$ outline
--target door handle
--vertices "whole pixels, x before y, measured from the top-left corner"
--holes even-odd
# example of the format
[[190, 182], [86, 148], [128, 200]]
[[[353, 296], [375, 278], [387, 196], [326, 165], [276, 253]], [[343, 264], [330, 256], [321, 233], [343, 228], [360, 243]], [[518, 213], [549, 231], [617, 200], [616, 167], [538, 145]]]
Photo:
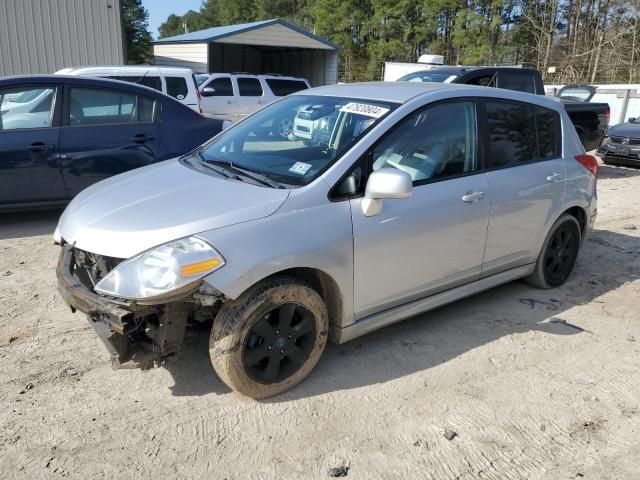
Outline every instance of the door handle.
[[138, 143], [144, 143], [152, 140], [156, 137], [150, 136], [145, 135], [147, 134], [138, 134], [131, 138], [131, 142]]
[[234, 103], [233, 100], [227, 100], [226, 102], [227, 104], [231, 104]]
[[37, 142], [27, 147], [27, 150], [31, 152], [38, 153], [42, 153], [55, 148], [55, 146], [53, 145], [48, 145], [43, 143]]
[[551, 175], [546, 177], [546, 180], [551, 183], [558, 182], [562, 180], [563, 179], [563, 175], [559, 173], [554, 173]]
[[463, 202], [470, 203], [480, 200], [484, 198], [484, 192], [467, 192], [466, 194], [461, 197]]

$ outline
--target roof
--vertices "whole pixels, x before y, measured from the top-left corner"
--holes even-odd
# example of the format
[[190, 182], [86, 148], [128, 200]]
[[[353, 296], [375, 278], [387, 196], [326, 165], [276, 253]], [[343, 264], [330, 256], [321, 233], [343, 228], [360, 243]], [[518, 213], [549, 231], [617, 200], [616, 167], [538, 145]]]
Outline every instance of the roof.
[[106, 72], [107, 74], [124, 73], [131, 73], [142, 74], [146, 72], [167, 74], [168, 73], [176, 73], [192, 75], [193, 71], [190, 68], [182, 67], [147, 65], [94, 65], [90, 66], [82, 66], [65, 68], [54, 73], [57, 75], [85, 75], [89, 73], [101, 73]]
[[211, 43], [225, 38], [274, 25], [281, 25], [307, 37], [322, 43], [336, 50], [340, 47], [326, 39], [313, 34], [292, 24], [279, 19], [270, 19], [256, 22], [215, 27], [174, 36], [161, 39], [153, 42], [155, 44], [207, 43]]
[[51, 75], [33, 75], [11, 76], [0, 78], [0, 87], [11, 86], [34, 85], [62, 85], [69, 84], [96, 87], [111, 87], [135, 93], [143, 94], [154, 97], [158, 99], [168, 99], [176, 100], [168, 96], [157, 90], [141, 85], [129, 82], [86, 76], [75, 76], [67, 75], [53, 74]]
[[501, 98], [522, 101], [561, 111], [563, 111], [562, 104], [549, 97], [504, 89], [463, 84], [424, 82], [412, 82], [398, 81], [396, 82], [371, 82], [330, 85], [301, 91], [291, 95], [314, 95], [344, 97], [348, 98], [399, 103], [406, 103], [418, 96], [444, 90], [455, 91], [455, 96], [486, 97]]
[[345, 97], [360, 99], [390, 101], [388, 102], [404, 103], [416, 96], [433, 91], [448, 88], [459, 86], [451, 84], [416, 82], [365, 82], [361, 83], [353, 83], [329, 85], [301, 91], [292, 95], [315, 95]]

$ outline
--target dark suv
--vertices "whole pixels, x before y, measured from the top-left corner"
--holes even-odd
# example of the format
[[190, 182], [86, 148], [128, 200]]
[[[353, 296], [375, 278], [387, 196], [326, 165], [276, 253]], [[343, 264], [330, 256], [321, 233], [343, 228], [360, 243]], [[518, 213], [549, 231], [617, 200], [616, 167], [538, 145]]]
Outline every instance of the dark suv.
[[[401, 77], [398, 81], [456, 83], [500, 88], [540, 95], [545, 95], [544, 85], [540, 73], [534, 69], [511, 67], [450, 67], [433, 67], [428, 70], [414, 72]], [[585, 103], [566, 98], [559, 99], [563, 104], [586, 150], [589, 151], [598, 148], [606, 135], [610, 111], [609, 105], [605, 103]]]

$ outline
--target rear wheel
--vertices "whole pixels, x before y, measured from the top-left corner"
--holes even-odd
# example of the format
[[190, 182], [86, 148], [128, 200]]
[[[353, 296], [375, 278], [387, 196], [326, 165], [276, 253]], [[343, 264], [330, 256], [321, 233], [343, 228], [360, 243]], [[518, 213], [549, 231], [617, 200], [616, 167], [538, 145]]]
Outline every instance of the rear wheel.
[[580, 226], [576, 218], [567, 214], [563, 214], [552, 227], [544, 243], [533, 273], [525, 279], [528, 283], [539, 288], [547, 289], [562, 286], [573, 270], [579, 251], [581, 242], [581, 231]]
[[212, 330], [210, 342], [210, 356], [215, 371], [228, 387], [244, 395], [255, 398], [263, 398], [279, 394], [291, 388], [303, 380], [317, 364], [326, 344], [328, 329], [328, 316], [325, 304], [317, 292], [304, 283], [295, 279], [282, 277], [270, 280], [253, 288], [235, 301], [225, 304], [218, 314]]

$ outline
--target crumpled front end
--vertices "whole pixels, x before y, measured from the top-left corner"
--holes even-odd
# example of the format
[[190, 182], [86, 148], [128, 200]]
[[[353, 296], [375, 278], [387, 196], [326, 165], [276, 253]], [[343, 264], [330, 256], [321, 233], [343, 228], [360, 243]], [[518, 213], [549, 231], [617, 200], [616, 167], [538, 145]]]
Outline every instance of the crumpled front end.
[[95, 285], [124, 259], [96, 255], [76, 248], [66, 243], [62, 248], [57, 267], [58, 290], [73, 312], [78, 311], [85, 313], [90, 324], [109, 352], [113, 368], [120, 368], [128, 366], [145, 368], [167, 356], [178, 353], [183, 340], [188, 318], [193, 314], [198, 306], [197, 297], [193, 293], [185, 298], [158, 305], [142, 305], [136, 302], [97, 294], [94, 290]]

